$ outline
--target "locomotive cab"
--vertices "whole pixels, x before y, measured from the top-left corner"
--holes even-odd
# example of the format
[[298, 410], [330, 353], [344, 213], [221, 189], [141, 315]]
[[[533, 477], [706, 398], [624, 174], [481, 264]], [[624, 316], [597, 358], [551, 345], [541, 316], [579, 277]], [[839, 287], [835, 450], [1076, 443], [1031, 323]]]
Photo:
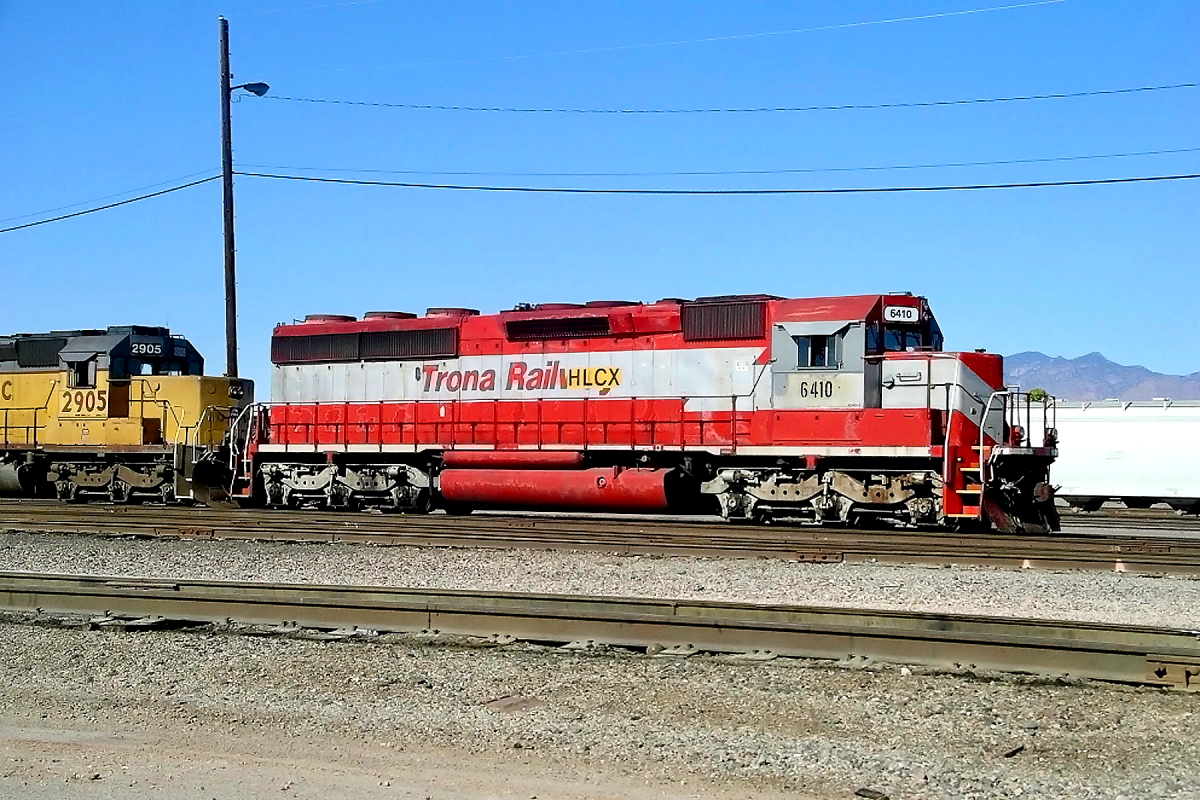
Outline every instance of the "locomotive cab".
[[891, 353], [933, 353], [942, 351], [943, 335], [924, 298], [902, 295], [887, 297], [882, 305], [872, 309], [861, 319], [778, 321], [773, 325], [771, 340], [771, 366], [775, 408], [837, 407], [854, 408], [883, 408], [884, 358]]
[[960, 527], [983, 523], [1005, 531], [1048, 530], [1057, 528], [1047, 470], [1055, 454], [1052, 447], [1036, 447], [1021, 438], [1031, 424], [1016, 417], [1033, 413], [1032, 402], [1014, 402], [1018, 394], [1004, 387], [1001, 356], [982, 353], [944, 353], [942, 332], [925, 299], [906, 294], [803, 302], [780, 301], [771, 327], [770, 394], [756, 402], [775, 411], [768, 434], [777, 447], [749, 452], [801, 451], [802, 458], [779, 458], [774, 466], [748, 470], [717, 466], [717, 476], [704, 489], [718, 496], [726, 516], [902, 524], [933, 524]]

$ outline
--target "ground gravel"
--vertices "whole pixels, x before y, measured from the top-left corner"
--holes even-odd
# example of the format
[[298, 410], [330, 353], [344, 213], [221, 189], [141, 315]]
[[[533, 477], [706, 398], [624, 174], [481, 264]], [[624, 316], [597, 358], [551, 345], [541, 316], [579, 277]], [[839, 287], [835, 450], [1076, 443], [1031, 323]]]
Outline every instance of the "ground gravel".
[[[786, 659], [760, 661], [716, 656], [656, 657], [605, 648], [580, 651], [452, 638], [389, 634], [366, 642], [234, 635], [229, 631], [123, 633], [42, 626], [31, 617], [0, 617], [0, 800], [10, 798], [403, 797], [463, 800], [506, 797], [572, 800], [587, 798], [853, 798], [860, 789], [898, 798], [1200, 798], [1200, 694], [996, 675], [954, 674], [899, 666]], [[1200, 628], [1200, 581], [1123, 574], [855, 564], [817, 565], [762, 559], [716, 559], [519, 550], [423, 548], [215, 541], [178, 541], [9, 533], [0, 536], [0, 569], [191, 579], [228, 579], [669, 597], [927, 610]]]
[[[859, 788], [898, 798], [1193, 798], [1200, 795], [1199, 695], [1105, 685], [939, 674], [897, 667], [853, 668], [790, 658], [758, 663], [718, 657], [656, 658], [609, 650], [576, 652], [522, 645], [490, 648], [465, 640], [390, 635], [368, 642], [259, 638], [216, 632], [119, 633], [48, 628], [0, 621], [0, 797], [134, 797], [335, 796], [339, 786], [359, 797], [485, 798], [742, 797], [852, 798]], [[487, 776], [465, 787], [467, 771]]]
[[10, 532], [0, 536], [0, 570], [13, 570], [190, 579], [237, 580], [627, 596], [873, 608], [1131, 624], [1200, 629], [1200, 579], [1104, 572], [1017, 570], [982, 567], [937, 567], [863, 563], [816, 564], [767, 559], [730, 559], [509, 549], [410, 547], [375, 547], [365, 545], [219, 541], [174, 541]]

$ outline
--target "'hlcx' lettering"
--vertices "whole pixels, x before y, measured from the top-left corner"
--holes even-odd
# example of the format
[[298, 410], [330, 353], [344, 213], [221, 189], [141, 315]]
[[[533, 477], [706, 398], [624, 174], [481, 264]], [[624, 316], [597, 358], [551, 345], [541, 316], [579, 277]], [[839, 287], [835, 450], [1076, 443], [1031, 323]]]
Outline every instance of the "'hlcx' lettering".
[[620, 385], [620, 369], [613, 367], [589, 367], [587, 368], [575, 368], [564, 370], [562, 388], [581, 388], [585, 389], [596, 388], [603, 394]]

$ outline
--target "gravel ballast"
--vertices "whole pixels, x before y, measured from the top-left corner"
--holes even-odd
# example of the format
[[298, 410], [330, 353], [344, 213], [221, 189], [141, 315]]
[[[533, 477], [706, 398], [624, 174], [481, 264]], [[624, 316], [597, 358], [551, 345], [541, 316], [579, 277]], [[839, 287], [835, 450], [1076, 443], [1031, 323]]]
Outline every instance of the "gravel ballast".
[[[489, 798], [853, 798], [859, 789], [891, 798], [1200, 798], [1200, 694], [1077, 681], [946, 673], [899, 666], [786, 659], [763, 661], [714, 656], [656, 657], [610, 649], [579, 651], [394, 634], [363, 642], [239, 636], [220, 631], [131, 633], [50, 628], [13, 616], [0, 622], [0, 798], [401, 797], [471, 800]], [[539, 551], [143, 540], [11, 533], [0, 536], [0, 570], [670, 597], [924, 610], [1199, 628], [1200, 580], [1123, 574], [855, 564], [838, 565]]]
[[639, 556], [523, 549], [465, 549], [258, 542], [145, 540], [71, 535], [8, 533], [0, 537], [0, 570], [220, 580], [366, 585], [715, 600], [779, 604], [837, 606], [1084, 621], [1200, 629], [1200, 579], [1103, 572], [1014, 570], [980, 567], [938, 567], [879, 564], [814, 564], [762, 559]]
[[[234, 796], [223, 792], [235, 777], [243, 797], [259, 778], [280, 797], [327, 797], [328, 765], [314, 766], [313, 747], [354, 780], [357, 797], [782, 797], [849, 798], [866, 787], [892, 798], [1191, 798], [1200, 793], [1200, 737], [1196, 737], [1200, 695], [1106, 685], [955, 676], [897, 667], [852, 668], [801, 660], [750, 662], [717, 657], [655, 658], [616, 651], [574, 652], [520, 645], [492, 649], [449, 640], [391, 636], [371, 642], [321, 642], [201, 633], [113, 633], [0, 624], [0, 684], [5, 687], [0, 723], [9, 730], [0, 747], [0, 796], [130, 797], [153, 785], [155, 797]], [[147, 745], [130, 777], [129, 754], [86, 738], [115, 734]], [[490, 785], [463, 788], [453, 776], [458, 767], [493, 773]], [[83, 737], [89, 763], [79, 766], [61, 744]], [[422, 784], [413, 776], [439, 762], [448, 770]], [[213, 753], [231, 762], [231, 773], [210, 774]], [[188, 772], [204, 776], [211, 793], [198, 794]], [[17, 790], [73, 788], [69, 795], [38, 795]], [[187, 756], [191, 767], [151, 768]]]

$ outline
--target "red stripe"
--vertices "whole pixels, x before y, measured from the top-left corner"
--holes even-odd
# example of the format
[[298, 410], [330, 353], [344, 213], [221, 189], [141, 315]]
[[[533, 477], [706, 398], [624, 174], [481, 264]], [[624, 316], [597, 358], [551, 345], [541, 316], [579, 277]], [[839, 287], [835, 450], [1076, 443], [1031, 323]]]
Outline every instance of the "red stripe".
[[620, 446], [658, 448], [768, 446], [932, 447], [942, 444], [941, 412], [924, 409], [878, 409], [733, 412], [721, 411], [684, 412], [682, 399], [618, 399], [606, 400], [518, 401], [292, 404], [271, 406], [271, 443], [286, 445], [408, 445], [432, 447], [481, 446], [503, 449], [519, 446]]

